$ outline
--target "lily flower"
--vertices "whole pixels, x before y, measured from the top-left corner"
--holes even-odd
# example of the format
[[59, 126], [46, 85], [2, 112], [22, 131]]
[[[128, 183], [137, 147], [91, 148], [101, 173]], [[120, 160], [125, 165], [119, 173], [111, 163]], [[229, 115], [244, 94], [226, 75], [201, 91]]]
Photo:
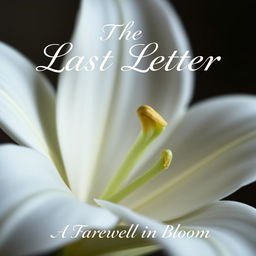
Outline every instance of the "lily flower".
[[[130, 63], [132, 57], [127, 53], [134, 42], [127, 40], [118, 41], [115, 37], [105, 42], [99, 41], [104, 24], [126, 24], [132, 20], [142, 28], [144, 36], [137, 43], [158, 42], [161, 54], [166, 57], [172, 49], [183, 52], [191, 48], [174, 9], [165, 0], [122, 0], [83, 0], [81, 6], [72, 43], [74, 56], [101, 56], [111, 49], [116, 59], [114, 66], [106, 71], [81, 72], [73, 71], [60, 73], [57, 95], [48, 80], [24, 57], [14, 49], [0, 42], [0, 126], [19, 145], [1, 145], [0, 150], [0, 254], [9, 256], [30, 255], [47, 252], [62, 248], [60, 255], [138, 255], [164, 248], [169, 255], [239, 255], [253, 256], [255, 252], [256, 211], [251, 207], [237, 202], [219, 201], [243, 186], [255, 181], [256, 119], [256, 100], [254, 96], [239, 95], [216, 98], [188, 107], [193, 92], [193, 76], [189, 71], [155, 72], [143, 74], [134, 71], [120, 72], [120, 65]], [[88, 225], [87, 230], [126, 229], [125, 225], [118, 225], [120, 220], [130, 224], [140, 224], [140, 230], [147, 226], [161, 233], [168, 224], [173, 225], [181, 224], [185, 232], [207, 229], [211, 231], [209, 239], [164, 239], [159, 237], [151, 240], [139, 239], [74, 239], [74, 226], [80, 224]], [[134, 112], [136, 108], [141, 124], [141, 128]]]

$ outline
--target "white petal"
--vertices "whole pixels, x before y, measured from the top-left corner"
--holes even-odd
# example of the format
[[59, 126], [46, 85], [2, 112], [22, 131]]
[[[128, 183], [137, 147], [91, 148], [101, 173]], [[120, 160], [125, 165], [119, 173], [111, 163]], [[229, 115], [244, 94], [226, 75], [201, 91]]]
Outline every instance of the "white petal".
[[125, 250], [124, 250], [113, 252], [101, 254], [98, 256], [132, 256], [130, 255], [134, 256], [151, 255], [152, 255], [152, 253], [157, 251], [158, 249], [158, 247], [156, 246], [148, 246], [150, 247], [137, 248], [133, 248]]
[[[1, 180], [0, 193], [1, 204], [0, 213], [0, 255], [6, 255], [15, 256], [32, 254], [44, 252], [48, 250], [53, 250], [59, 247], [75, 241], [69, 237], [75, 233], [71, 231], [73, 225], [89, 225], [89, 228], [112, 228], [117, 222], [117, 217], [105, 210], [87, 205], [75, 199], [60, 177], [56, 169], [48, 159], [35, 151], [30, 149], [12, 145], [5, 145], [0, 147], [0, 182]], [[67, 225], [71, 225], [66, 234], [66, 239], [60, 238], [52, 239], [49, 235], [56, 235], [58, 231], [63, 230]]]
[[185, 256], [189, 255], [194, 256], [216, 256], [216, 250], [206, 239], [202, 239], [192, 238], [190, 239], [185, 237], [183, 238], [172, 238], [162, 237], [165, 233], [167, 225], [162, 224], [144, 216], [138, 214], [132, 211], [125, 207], [115, 204], [106, 201], [96, 200], [97, 203], [103, 207], [107, 208], [115, 214], [119, 216], [121, 219], [130, 224], [140, 224], [140, 231], [142, 232], [147, 229], [152, 231], [156, 231], [156, 238], [151, 238], [152, 242], [156, 243], [156, 242], [163, 246], [168, 255], [179, 256]]
[[[97, 233], [95, 237], [91, 239], [87, 237], [86, 239], [82, 239], [70, 245], [65, 247], [62, 251], [62, 256], [71, 256], [69, 255], [84, 256], [86, 253], [86, 256], [94, 256], [98, 255], [102, 256], [117, 255], [133, 255], [131, 256], [139, 255], [143, 255], [160, 249], [159, 245], [153, 244], [150, 240], [141, 238], [135, 231], [136, 226], [124, 225], [120, 225], [114, 229], [110, 230], [103, 230], [108, 233], [114, 237], [109, 238], [102, 236]], [[126, 232], [125, 237], [119, 238], [117, 232]], [[92, 236], [94, 231], [93, 231], [87, 236]], [[134, 234], [136, 235], [134, 238]], [[130, 236], [133, 235], [133, 237]]]
[[236, 96], [231, 97], [223, 97], [204, 102], [193, 107], [188, 113], [163, 147], [172, 148], [174, 160], [169, 170], [138, 191], [126, 202], [129, 206], [143, 214], [162, 220], [177, 218], [209, 203], [223, 198], [237, 190], [243, 186], [254, 181], [256, 176], [256, 160], [255, 156], [256, 146], [256, 98], [248, 96]]
[[[78, 195], [93, 198], [99, 194], [109, 180], [110, 175], [119, 165], [137, 136], [139, 129], [139, 124], [135, 112], [138, 107], [143, 104], [150, 104], [163, 114], [173, 124], [183, 113], [191, 97], [192, 83], [192, 75], [189, 71], [179, 72], [150, 72], [146, 74], [135, 72], [121, 72], [121, 66], [131, 64], [134, 60], [129, 54], [130, 47], [135, 44], [158, 41], [160, 49], [158, 55], [170, 55], [175, 48], [182, 53], [190, 48], [179, 20], [174, 10], [166, 1], [128, 0], [121, 1], [111, 0], [107, 1], [95, 0], [83, 1], [73, 42], [74, 48], [71, 56], [77, 55], [84, 56], [87, 61], [90, 56], [105, 56], [108, 50], [112, 50], [113, 60], [113, 66], [105, 72], [96, 71], [88, 72], [83, 71], [65, 72], [61, 74], [58, 92], [58, 131], [61, 147], [65, 162], [72, 185]], [[135, 20], [134, 31], [139, 29], [143, 30], [143, 38], [139, 40], [117, 40], [116, 35], [106, 42], [98, 39], [103, 36], [102, 27], [106, 24], [127, 24], [130, 20]]]
[[23, 56], [17, 51], [1, 42], [0, 43], [0, 127], [11, 137], [17, 142], [35, 149], [46, 155], [50, 155], [54, 158], [59, 158], [58, 151], [58, 147], [55, 122], [55, 97], [53, 89], [47, 80], [36, 72], [35, 67]]
[[251, 256], [255, 255], [256, 247], [256, 210], [253, 208], [247, 205], [235, 202], [224, 201], [220, 201], [195, 212], [179, 220], [178, 221], [184, 225], [189, 226], [193, 228], [210, 229], [210, 236], [219, 246], [219, 250], [223, 252], [223, 255], [227, 255], [238, 256], [242, 255]]

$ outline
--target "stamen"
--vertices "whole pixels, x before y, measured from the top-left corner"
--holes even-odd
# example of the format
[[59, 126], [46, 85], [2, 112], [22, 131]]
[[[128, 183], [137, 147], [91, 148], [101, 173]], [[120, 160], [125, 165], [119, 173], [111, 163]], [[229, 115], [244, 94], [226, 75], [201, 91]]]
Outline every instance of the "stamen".
[[167, 125], [167, 123], [160, 114], [159, 114], [152, 108], [145, 105], [140, 107], [137, 111], [137, 113], [141, 122], [142, 129], [135, 143], [128, 154], [126, 158], [122, 164], [109, 184], [100, 199], [105, 199], [111, 196], [116, 193], [119, 188], [131, 172], [134, 167], [140, 158], [147, 148], [164, 130]]
[[156, 162], [154, 166], [145, 173], [140, 176], [135, 180], [122, 189], [114, 195], [108, 198], [105, 199], [112, 202], [118, 202], [122, 200], [136, 190], [142, 186], [149, 181], [153, 179], [153, 178], [164, 170], [168, 169], [171, 163], [172, 159], [172, 153], [170, 150], [166, 150], [161, 153], [161, 158]]

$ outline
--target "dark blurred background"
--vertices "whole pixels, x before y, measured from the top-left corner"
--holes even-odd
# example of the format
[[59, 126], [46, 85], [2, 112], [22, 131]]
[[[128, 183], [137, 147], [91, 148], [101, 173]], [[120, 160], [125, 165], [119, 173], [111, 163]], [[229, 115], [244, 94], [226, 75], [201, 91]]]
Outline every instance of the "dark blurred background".
[[[221, 55], [222, 59], [221, 64], [215, 65], [207, 72], [201, 71], [197, 72], [196, 77], [196, 90], [193, 103], [213, 96], [234, 93], [245, 93], [256, 94], [256, 86], [254, 77], [255, 61], [254, 49], [255, 43], [254, 37], [255, 31], [255, 11], [253, 7], [253, 1], [247, 0], [242, 1], [204, 0], [171, 0], [183, 22], [191, 42], [194, 55], [213, 56]], [[79, 0], [46, 0], [42, 1], [28, 0], [1, 0], [0, 17], [0, 40], [5, 42], [16, 48], [27, 56], [37, 65], [46, 65], [47, 61], [42, 54], [42, 49], [47, 45], [51, 43], [63, 43], [69, 41], [73, 29], [75, 18], [79, 4]], [[228, 199], [240, 201], [255, 206], [255, 185], [249, 185], [232, 195]], [[50, 72], [46, 75], [56, 84], [57, 74]], [[0, 143], [11, 141], [0, 131]], [[160, 252], [154, 255], [162, 255]]]

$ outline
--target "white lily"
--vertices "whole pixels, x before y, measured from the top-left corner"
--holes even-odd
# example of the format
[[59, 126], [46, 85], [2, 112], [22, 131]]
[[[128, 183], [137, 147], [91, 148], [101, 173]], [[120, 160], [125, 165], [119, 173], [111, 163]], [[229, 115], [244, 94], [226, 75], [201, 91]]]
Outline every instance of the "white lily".
[[[121, 24], [133, 20], [142, 27], [145, 42], [159, 41], [162, 56], [168, 55], [172, 48], [183, 52], [189, 49], [188, 42], [175, 12], [164, 0], [122, 0], [83, 0], [73, 42], [75, 48], [72, 54], [86, 57], [105, 54], [106, 49], [112, 49], [118, 58], [116, 67], [106, 72], [65, 72], [61, 74], [56, 97], [49, 82], [35, 71], [33, 66], [15, 50], [0, 43], [0, 123], [3, 130], [22, 146], [4, 145], [0, 146], [0, 196], [1, 200], [0, 217], [0, 255], [15, 256], [46, 252], [71, 244], [62, 251], [63, 255], [126, 255], [140, 255], [158, 248], [150, 243], [137, 239], [133, 241], [123, 239], [111, 241], [102, 239], [94, 241], [84, 239], [73, 245], [72, 230], [66, 232], [66, 238], [53, 239], [49, 237], [67, 225], [86, 224], [92, 229], [110, 229], [116, 227], [120, 218], [128, 223], [140, 224], [162, 232], [165, 223], [180, 224], [187, 229], [211, 229], [211, 239], [195, 239], [157, 240], [170, 255], [255, 255], [255, 210], [247, 205], [234, 202], [218, 201], [245, 185], [255, 180], [256, 118], [256, 98], [251, 96], [229, 96], [206, 101], [186, 110], [192, 94], [192, 76], [188, 71], [178, 72], [156, 72], [143, 75], [135, 72], [119, 72], [120, 63], [129, 63], [128, 50], [133, 42], [112, 40], [103, 43], [98, 40], [103, 25], [107, 23]], [[138, 139], [127, 160], [122, 164], [136, 137], [139, 129], [134, 112], [141, 104], [149, 104], [158, 110], [170, 124], [162, 135], [139, 159], [134, 152], [139, 149], [139, 157], [145, 149]], [[175, 157], [170, 169], [161, 174], [144, 176], [134, 185], [129, 185], [152, 166], [161, 151], [166, 148], [171, 148]], [[142, 119], [142, 134], [148, 134], [145, 128], [163, 128], [165, 122], [150, 108], [144, 107], [139, 115]], [[122, 203], [123, 206], [104, 200], [93, 201], [95, 197]], [[160, 166], [162, 159], [156, 165], [157, 173], [166, 166]], [[168, 166], [171, 159], [170, 151], [165, 151], [167, 158]], [[114, 173], [119, 167], [119, 176], [113, 180]], [[149, 110], [153, 116], [143, 114]], [[122, 184], [126, 187], [119, 191]]]

